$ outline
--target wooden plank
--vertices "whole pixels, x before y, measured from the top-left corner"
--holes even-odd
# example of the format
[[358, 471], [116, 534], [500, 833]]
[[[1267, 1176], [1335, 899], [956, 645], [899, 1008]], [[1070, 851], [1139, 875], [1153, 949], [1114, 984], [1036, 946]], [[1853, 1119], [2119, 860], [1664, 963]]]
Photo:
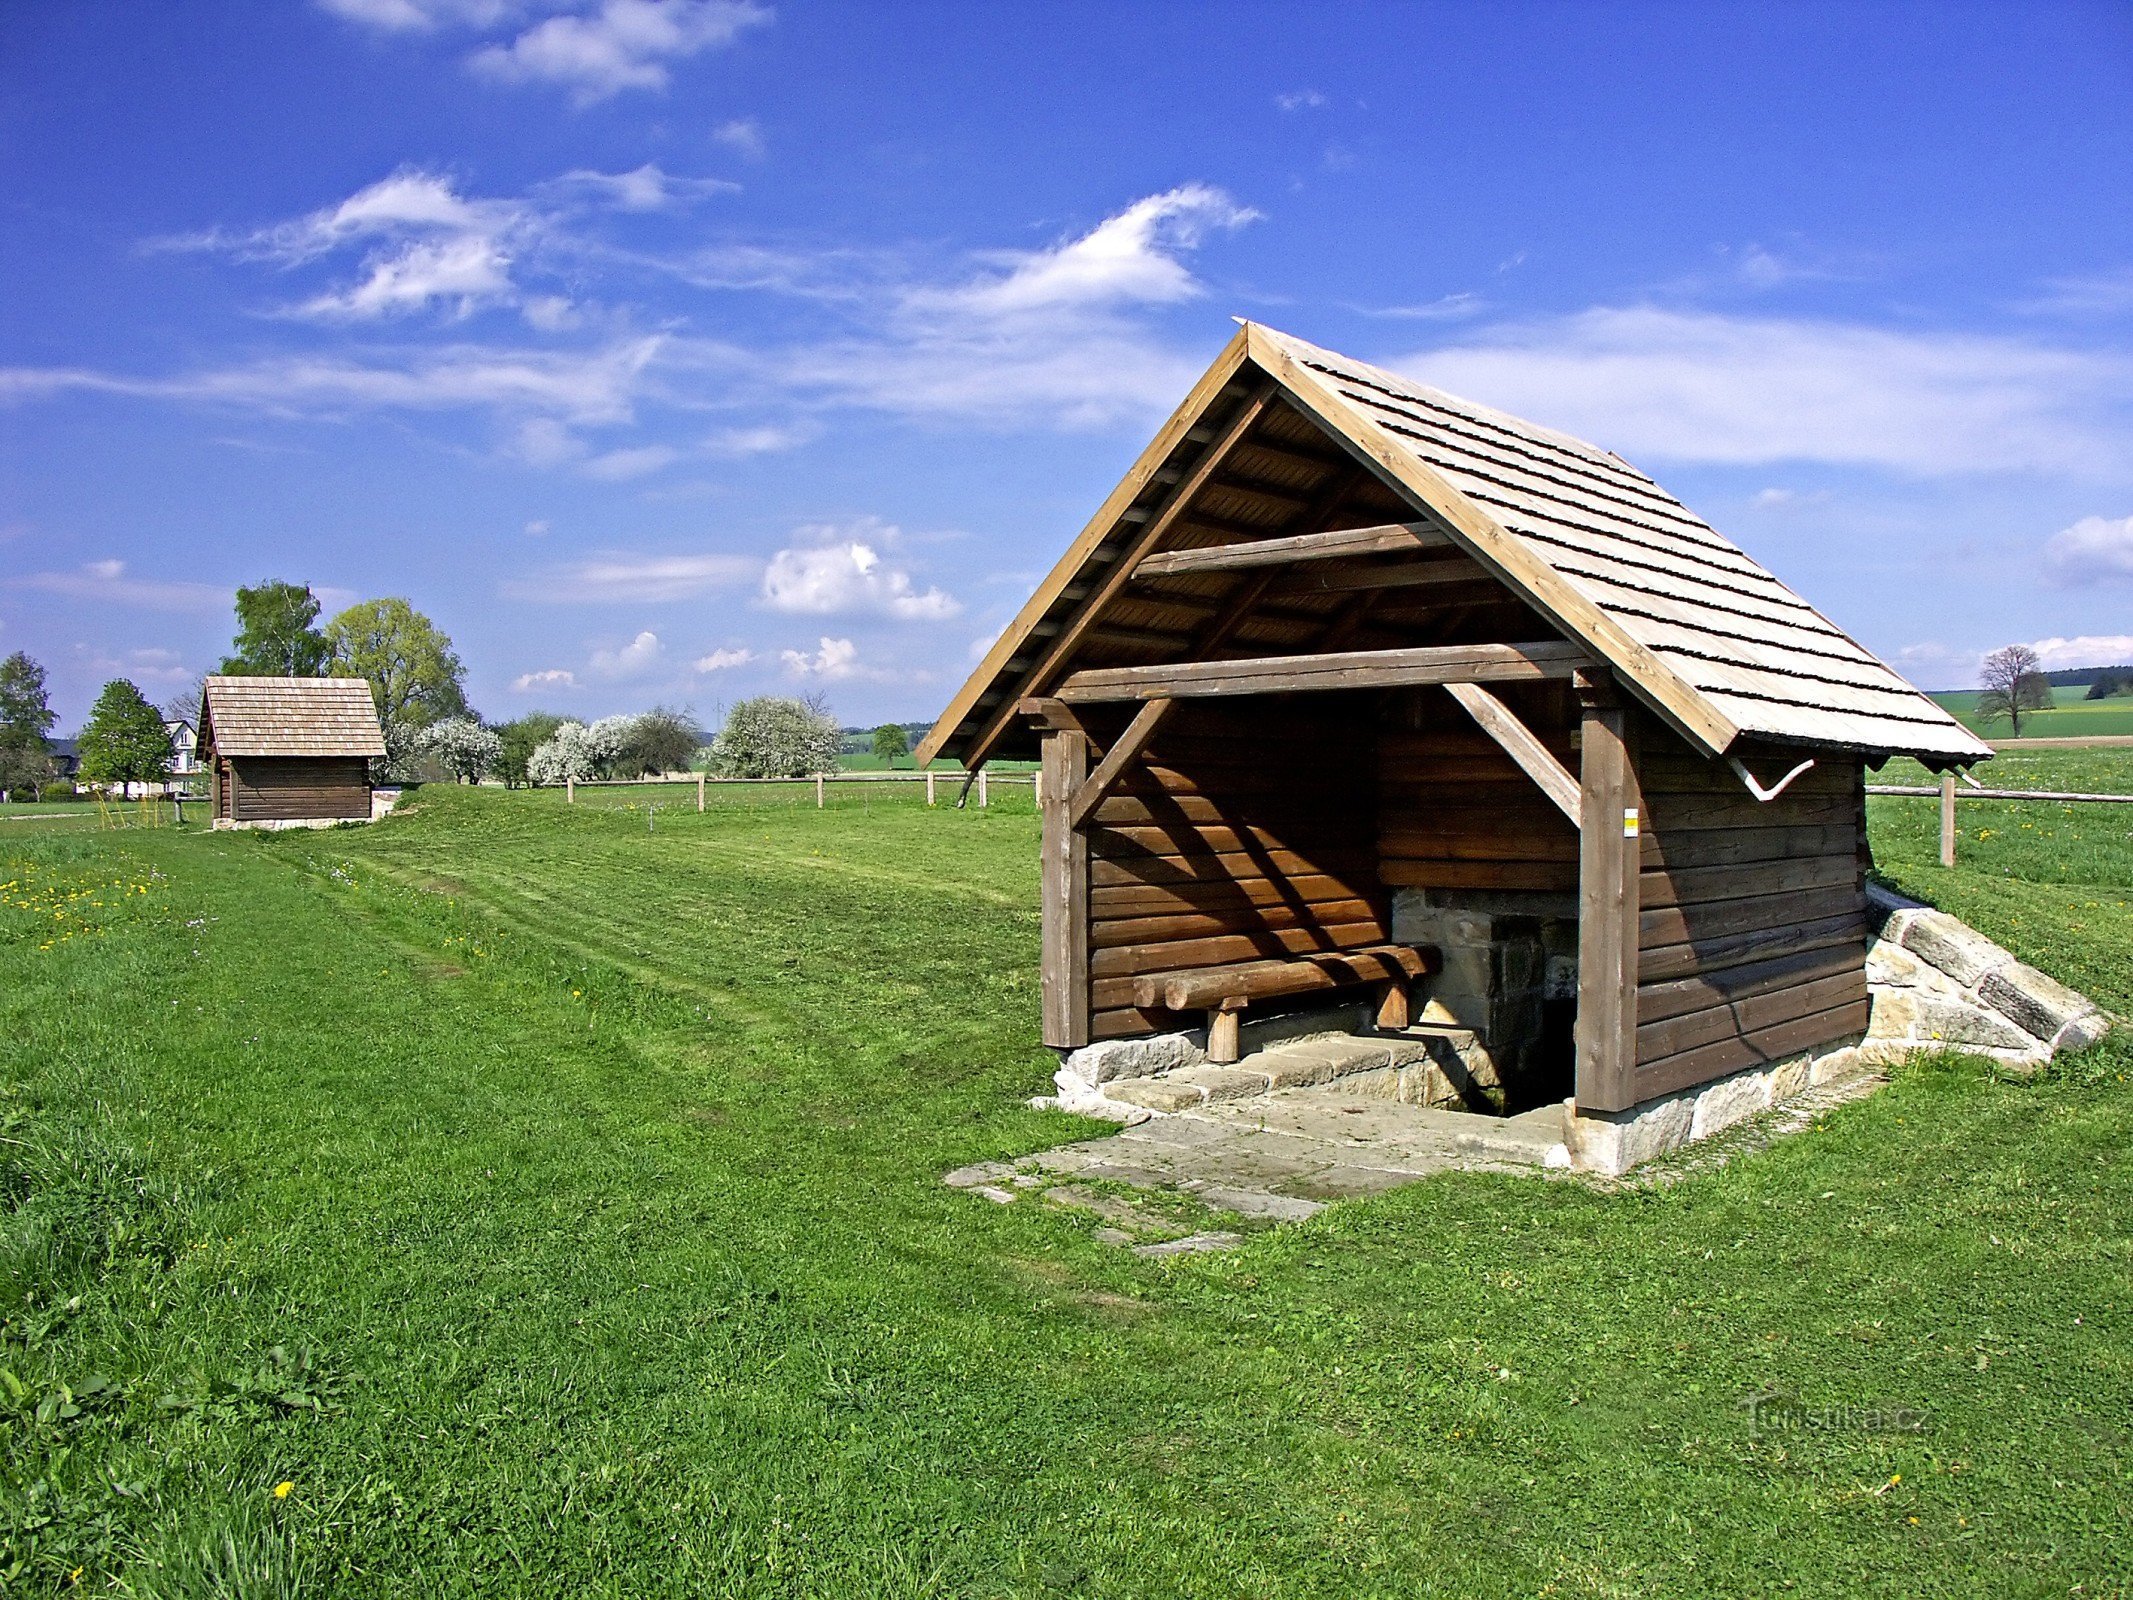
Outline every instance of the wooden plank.
[[1856, 857], [1847, 855], [1675, 870], [1661, 869], [1641, 874], [1640, 893], [1643, 904], [1650, 907], [1681, 906], [1762, 896], [1788, 891], [1837, 886], [1856, 886], [1860, 877]]
[[1719, 1006], [1643, 1025], [1638, 1029], [1639, 1051], [1655, 1062], [1816, 1014], [1869, 997], [1863, 971], [1864, 951], [1854, 948], [1857, 969], [1784, 985]]
[[1135, 945], [1112, 945], [1093, 951], [1090, 971], [1096, 979], [1272, 959], [1330, 954], [1385, 942], [1385, 930], [1374, 920], [1330, 927], [1307, 926], [1224, 934]]
[[1640, 914], [1639, 940], [1644, 951], [1729, 938], [1735, 935], [1785, 927], [1837, 916], [1863, 916], [1865, 900], [1856, 883], [1687, 906], [1648, 907]]
[[1092, 861], [1091, 917], [1099, 920], [1173, 914], [1265, 914], [1275, 909], [1292, 908], [1299, 914], [1319, 915], [1319, 908], [1356, 900], [1378, 901], [1362, 888], [1339, 877], [1322, 874], [1303, 874], [1275, 879], [1256, 876], [1154, 883], [1140, 880], [1121, 864]]
[[1087, 774], [1087, 735], [1073, 729], [1047, 732], [1042, 754], [1041, 995], [1043, 1041], [1054, 1048], [1076, 1048], [1089, 1042], [1090, 986], [1088, 929], [1089, 845], [1086, 834], [1072, 825], [1069, 817], [1070, 799]]
[[1583, 708], [1581, 759], [1581, 856], [1579, 868], [1579, 990], [1575, 1032], [1575, 1100], [1581, 1109], [1621, 1112], [1635, 1104], [1637, 996], [1636, 961], [1640, 893], [1639, 852], [1642, 806], [1626, 709], [1596, 699]]
[[1296, 600], [1324, 594], [1463, 586], [1496, 586], [1498, 580], [1473, 561], [1462, 557], [1455, 559], [1337, 567], [1330, 570], [1305, 570], [1270, 580], [1271, 592], [1278, 598]]
[[1435, 860], [1388, 859], [1380, 863], [1379, 878], [1388, 887], [1463, 889], [1463, 888], [1576, 892], [1580, 874], [1574, 864], [1510, 862], [1451, 862]]
[[1856, 797], [1848, 793], [1809, 793], [1796, 796], [1790, 788], [1774, 802], [1758, 802], [1735, 782], [1735, 793], [1668, 794], [1657, 792], [1649, 781], [1644, 791], [1652, 828], [1662, 834], [1768, 826], [1855, 826]]
[[1790, 954], [1861, 943], [1865, 934], [1864, 912], [1854, 911], [1800, 923], [1746, 930], [1721, 937], [1642, 949], [1637, 960], [1640, 992], [1647, 986]]
[[1357, 936], [1366, 942], [1382, 941], [1388, 933], [1383, 908], [1364, 898], [1353, 896], [1302, 906], [1277, 903], [1260, 907], [1233, 901], [1228, 907], [1109, 917], [1092, 911], [1090, 942], [1094, 950], [1137, 944], [1153, 944], [1265, 930], [1363, 928], [1376, 930]]
[[1517, 682], [1567, 678], [1590, 662], [1581, 648], [1557, 640], [1530, 643], [1441, 646], [1086, 670], [1070, 675], [1059, 689], [1058, 697], [1072, 704], [1162, 697], [1197, 698], [1469, 682]]
[[1239, 882], [1256, 877], [1277, 881], [1323, 875], [1354, 884], [1370, 883], [1372, 859], [1359, 851], [1343, 857], [1329, 851], [1308, 857], [1293, 851], [1269, 848], [1248, 852], [1156, 852], [1122, 847], [1111, 854], [1093, 848], [1090, 867], [1092, 886]]
[[[1849, 972], [1864, 972], [1865, 951], [1862, 937], [1843, 947], [1826, 947], [1709, 971], [1699, 971], [1683, 978], [1641, 985], [1637, 993], [1637, 1015], [1640, 1025], [1652, 1025], [1674, 1017], [1735, 1003], [1745, 998]], [[1675, 1053], [1670, 1050], [1639, 1052], [1646, 1057]]]
[[1747, 1067], [1763, 1065], [1864, 1034], [1871, 1016], [1871, 1000], [1861, 998], [1827, 1010], [1756, 1030], [1641, 1066], [1635, 1082], [1640, 1099], [1651, 1099], [1705, 1083]]
[[1175, 700], [1155, 699], [1147, 702], [1106, 752], [1095, 769], [1072, 794], [1069, 804], [1068, 826], [1080, 829], [1127, 768], [1140, 754], [1159, 726], [1175, 707]]
[[1248, 962], [1196, 971], [1146, 974], [1135, 980], [1135, 1003], [1143, 1007], [1160, 1006], [1175, 1010], [1204, 1009], [1227, 1001], [1271, 998], [1399, 978], [1424, 976], [1438, 964], [1430, 954], [1406, 946], [1383, 944], [1315, 957]]
[[1237, 570], [1441, 548], [1450, 543], [1441, 530], [1425, 522], [1406, 522], [1243, 541], [1222, 545], [1158, 552], [1142, 558], [1132, 575], [1137, 579], [1192, 573]]
[[1641, 862], [1647, 871], [1662, 868], [1684, 869], [1780, 859], [1854, 855], [1856, 847], [1856, 831], [1848, 821], [1838, 826], [1776, 827], [1696, 830], [1648, 835], [1642, 842]]
[[1575, 828], [1580, 820], [1580, 785], [1542, 742], [1497, 697], [1477, 683], [1447, 683], [1447, 692], [1533, 781]]
[[1249, 337], [1241, 329], [1179, 404], [1080, 532], [954, 696], [917, 748], [915, 765], [923, 771], [974, 712], [1008, 667], [1024, 649], [1034, 628], [1047, 617], [1066, 589], [1081, 577], [1091, 558], [1119, 529], [1121, 520], [1236, 377], [1249, 357]]
[[1130, 824], [1087, 829], [1093, 853], [1109, 860], [1152, 856], [1253, 854], [1264, 851], [1282, 851], [1304, 859], [1336, 860], [1367, 865], [1372, 857], [1367, 845], [1360, 841], [1328, 842], [1322, 845], [1290, 828], [1279, 829], [1242, 820], [1204, 823], [1180, 822], [1150, 825]]

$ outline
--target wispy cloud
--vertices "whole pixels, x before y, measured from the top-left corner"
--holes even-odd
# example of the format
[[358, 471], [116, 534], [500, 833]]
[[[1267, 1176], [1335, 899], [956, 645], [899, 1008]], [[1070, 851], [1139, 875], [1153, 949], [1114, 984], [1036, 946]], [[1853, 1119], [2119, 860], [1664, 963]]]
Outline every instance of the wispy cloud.
[[1808, 461], [1871, 466], [1918, 474], [2035, 471], [2118, 477], [2133, 472], [2133, 355], [2070, 350], [2009, 338], [1960, 333], [1900, 332], [1841, 322], [1740, 317], [1644, 307], [1598, 308], [1568, 317], [1487, 327], [1463, 343], [1417, 352], [1391, 364], [1426, 381], [1575, 432], [1636, 458], [1740, 465]]
[[2133, 516], [2115, 519], [2089, 515], [2051, 537], [2044, 548], [2048, 570], [2054, 581], [2068, 587], [2102, 583], [2133, 584]]
[[803, 446], [821, 435], [820, 425], [810, 422], [766, 424], [720, 430], [709, 436], [703, 444], [707, 452], [717, 456], [736, 458], [783, 452]]
[[904, 621], [943, 620], [961, 613], [960, 603], [936, 587], [919, 590], [906, 570], [884, 561], [876, 547], [896, 543], [899, 531], [873, 518], [843, 527], [816, 524], [797, 531], [794, 545], [776, 552], [762, 573], [761, 601], [770, 609], [791, 614], [836, 615], [877, 615]]
[[829, 681], [848, 679], [861, 673], [856, 645], [849, 639], [824, 636], [819, 641], [819, 649], [813, 653], [789, 649], [780, 652], [780, 659], [788, 672], [797, 677], [811, 677]]
[[151, 610], [177, 612], [209, 612], [226, 609], [234, 602], [232, 588], [181, 580], [144, 579], [128, 575], [127, 563], [118, 559], [102, 559], [85, 564], [76, 570], [33, 573], [6, 580], [11, 586], [75, 599]]
[[2048, 280], [2040, 294], [2019, 304], [2016, 309], [2034, 314], [2077, 316], [2104, 316], [2133, 312], [2133, 266], [2095, 274], [2061, 277]]
[[510, 598], [556, 604], [604, 604], [626, 602], [667, 602], [687, 599], [750, 582], [759, 575], [763, 564], [755, 558], [728, 554], [645, 555], [617, 551], [504, 582], [502, 591]]
[[578, 13], [548, 17], [507, 42], [478, 50], [469, 62], [478, 73], [505, 82], [553, 84], [567, 89], [577, 105], [589, 105], [629, 89], [664, 90], [671, 80], [671, 63], [732, 42], [745, 30], [770, 22], [772, 11], [749, 0], [606, 0]]
[[701, 673], [710, 673], [728, 670], [750, 664], [757, 660], [756, 652], [747, 648], [725, 648], [721, 647], [697, 659], [692, 664], [695, 671]]
[[575, 170], [541, 186], [543, 192], [566, 198], [583, 197], [623, 211], [642, 213], [675, 209], [711, 195], [737, 192], [741, 186], [725, 179], [680, 177], [668, 174], [652, 162], [626, 172], [605, 173], [590, 169]]
[[767, 145], [759, 123], [750, 117], [728, 121], [714, 130], [711, 137], [716, 142], [750, 160], [762, 160], [767, 154]]

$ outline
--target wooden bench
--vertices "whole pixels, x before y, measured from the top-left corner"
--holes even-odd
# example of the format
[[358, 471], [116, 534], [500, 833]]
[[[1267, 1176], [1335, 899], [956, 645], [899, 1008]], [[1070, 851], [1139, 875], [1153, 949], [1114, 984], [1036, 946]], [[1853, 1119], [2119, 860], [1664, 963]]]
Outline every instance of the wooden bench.
[[1382, 1028], [1405, 1028], [1410, 1022], [1409, 984], [1441, 966], [1441, 954], [1432, 947], [1380, 944], [1347, 949], [1141, 975], [1134, 988], [1136, 1006], [1208, 1013], [1208, 1060], [1224, 1065], [1240, 1059], [1240, 1012], [1253, 1001], [1365, 985], [1379, 986], [1378, 1024]]

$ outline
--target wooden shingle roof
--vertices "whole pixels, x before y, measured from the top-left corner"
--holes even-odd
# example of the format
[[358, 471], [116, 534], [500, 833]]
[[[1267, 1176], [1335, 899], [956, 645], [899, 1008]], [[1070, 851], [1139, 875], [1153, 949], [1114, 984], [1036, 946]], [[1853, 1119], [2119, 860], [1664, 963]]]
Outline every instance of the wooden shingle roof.
[[209, 676], [205, 681], [201, 719], [203, 733], [219, 754], [227, 756], [383, 756], [386, 751], [369, 683], [361, 678], [324, 678]]
[[[1607, 663], [1642, 701], [1715, 757], [1750, 739], [1870, 752], [1915, 754], [1939, 766], [1989, 757], [1989, 747], [1637, 468], [1601, 448], [1259, 326], [1247, 323], [956, 696], [921, 749], [978, 761], [1019, 742], [1009, 720], [1020, 696], [1046, 693], [1072, 670], [1119, 664], [1100, 642], [1164, 618], [1109, 576], [1121, 560], [1146, 561], [1157, 550], [1133, 550], [1135, 529], [1163, 525], [1160, 552], [1255, 538], [1253, 495], [1299, 507], [1282, 528], [1304, 531], [1293, 519], [1330, 512], [1332, 527], [1415, 516], [1554, 628]], [[1268, 483], [1280, 459], [1306, 460], [1312, 438], [1361, 466], [1369, 481], [1343, 504], [1333, 476]], [[1247, 641], [1233, 619], [1222, 639], [1227, 655], [1272, 656], [1281, 631], [1269, 620]], [[1195, 491], [1200, 501], [1166, 522], [1166, 495]], [[1223, 430], [1224, 407], [1239, 405], [1258, 419]], [[1205, 454], [1220, 447], [1237, 458], [1227, 474]]]

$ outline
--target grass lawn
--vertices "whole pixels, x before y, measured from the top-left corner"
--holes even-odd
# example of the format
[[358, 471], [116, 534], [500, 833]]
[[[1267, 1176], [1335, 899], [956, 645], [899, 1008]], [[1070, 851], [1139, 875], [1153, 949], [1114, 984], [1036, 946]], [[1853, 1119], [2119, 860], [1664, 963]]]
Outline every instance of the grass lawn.
[[[2021, 738], [2053, 738], [2133, 735], [2133, 696], [2116, 696], [2096, 701], [2083, 700], [2084, 686], [2054, 687], [2054, 708], [2024, 714]], [[1980, 721], [1975, 712], [1979, 691], [1946, 691], [1930, 696], [1973, 731], [1991, 739], [2013, 737], [2009, 723], [2003, 718], [1990, 723]]]
[[[982, 811], [925, 810], [917, 791], [716, 790], [704, 816], [666, 792], [508, 793], [429, 787], [377, 827], [269, 836], [26, 825], [0, 831], [0, 1591], [190, 1595], [1338, 1596], [2112, 1594], [2129, 1588], [2133, 1055], [2113, 1043], [2031, 1082], [1944, 1058], [1755, 1158], [1660, 1189], [1478, 1175], [1439, 1179], [1256, 1236], [1238, 1253], [1149, 1263], [1094, 1240], [1086, 1217], [944, 1190], [942, 1171], [1087, 1134], [1087, 1123], [1024, 1109], [1052, 1066], [1036, 1039], [1036, 826], [1026, 788]], [[1873, 802], [1882, 868], [2129, 1010], [2133, 820], [2045, 817], [2046, 834], [1980, 819], [1958, 872], [1934, 868], [1931, 805]], [[1757, 1436], [1742, 1401], [1772, 1391], [1803, 1409]]]

